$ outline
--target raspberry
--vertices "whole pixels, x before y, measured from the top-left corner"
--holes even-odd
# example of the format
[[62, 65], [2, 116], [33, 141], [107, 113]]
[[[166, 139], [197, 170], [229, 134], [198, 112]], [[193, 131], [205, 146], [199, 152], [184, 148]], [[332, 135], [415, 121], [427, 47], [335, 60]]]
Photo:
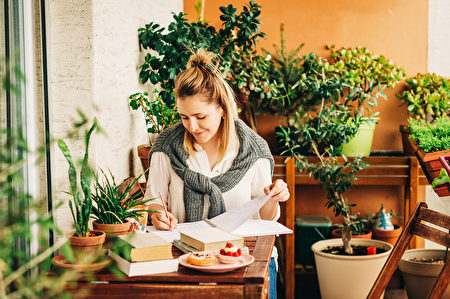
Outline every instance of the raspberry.
[[225, 250], [224, 249], [220, 249], [220, 253], [221, 255], [225, 255]]
[[240, 257], [241, 253], [242, 253], [240, 248], [239, 249], [238, 247], [237, 252]]
[[239, 256], [238, 252], [235, 252], [231, 255], [234, 257], [238, 257]]
[[227, 252], [226, 255], [228, 256], [232, 256], [232, 252]]
[[227, 248], [229, 248], [233, 247], [233, 244], [231, 242], [227, 242], [226, 245]]

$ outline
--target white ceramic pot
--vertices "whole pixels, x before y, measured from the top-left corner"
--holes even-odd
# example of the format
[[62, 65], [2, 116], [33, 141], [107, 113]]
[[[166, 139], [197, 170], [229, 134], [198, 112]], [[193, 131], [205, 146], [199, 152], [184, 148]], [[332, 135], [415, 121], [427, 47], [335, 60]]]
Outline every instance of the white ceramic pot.
[[[418, 299], [427, 298], [429, 292], [433, 286], [444, 264], [437, 264], [425, 263], [410, 261], [411, 258], [445, 258], [445, 250], [437, 249], [409, 249], [411, 250], [406, 250], [398, 265], [405, 283], [407, 294], [409, 299]], [[442, 298], [443, 299], [450, 299], [450, 288], [448, 287]]]
[[385, 249], [387, 251], [380, 254], [361, 256], [349, 256], [330, 254], [321, 251], [329, 246], [343, 246], [342, 239], [329, 239], [314, 243], [311, 248], [314, 253], [317, 272], [321, 296], [322, 299], [357, 299], [366, 298], [371, 288], [379, 274], [393, 247], [390, 243], [377, 240], [365, 239], [351, 239], [351, 245], [372, 246]]

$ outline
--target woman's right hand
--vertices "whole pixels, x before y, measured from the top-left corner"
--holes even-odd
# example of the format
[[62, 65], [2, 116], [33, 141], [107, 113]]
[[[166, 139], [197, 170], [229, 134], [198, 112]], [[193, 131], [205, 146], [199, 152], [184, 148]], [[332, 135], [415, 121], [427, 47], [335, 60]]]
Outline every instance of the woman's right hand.
[[167, 218], [164, 210], [160, 210], [157, 212], [153, 212], [151, 215], [151, 222], [154, 227], [159, 230], [171, 230], [176, 228], [178, 221], [170, 212], [167, 212], [168, 217]]

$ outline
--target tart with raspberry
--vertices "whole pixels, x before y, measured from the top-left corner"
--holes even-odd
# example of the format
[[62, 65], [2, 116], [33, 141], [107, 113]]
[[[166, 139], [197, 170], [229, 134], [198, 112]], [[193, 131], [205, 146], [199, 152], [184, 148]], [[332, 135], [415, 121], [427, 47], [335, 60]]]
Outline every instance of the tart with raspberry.
[[193, 265], [200, 266], [207, 266], [212, 264], [216, 262], [216, 256], [212, 254], [203, 252], [192, 252], [194, 253], [190, 253], [187, 257], [187, 262]]
[[242, 253], [241, 249], [234, 246], [231, 242], [227, 242], [225, 248], [220, 249], [219, 255], [218, 256], [219, 260], [223, 263], [234, 263], [239, 261], [241, 257]]

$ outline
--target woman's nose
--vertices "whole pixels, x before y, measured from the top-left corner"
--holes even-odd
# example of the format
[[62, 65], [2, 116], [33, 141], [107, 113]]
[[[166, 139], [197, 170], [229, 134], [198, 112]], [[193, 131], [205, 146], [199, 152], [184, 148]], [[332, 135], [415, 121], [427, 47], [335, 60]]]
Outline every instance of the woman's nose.
[[190, 119], [189, 122], [189, 129], [191, 132], [195, 132], [198, 128], [198, 124], [196, 120], [194, 119]]

